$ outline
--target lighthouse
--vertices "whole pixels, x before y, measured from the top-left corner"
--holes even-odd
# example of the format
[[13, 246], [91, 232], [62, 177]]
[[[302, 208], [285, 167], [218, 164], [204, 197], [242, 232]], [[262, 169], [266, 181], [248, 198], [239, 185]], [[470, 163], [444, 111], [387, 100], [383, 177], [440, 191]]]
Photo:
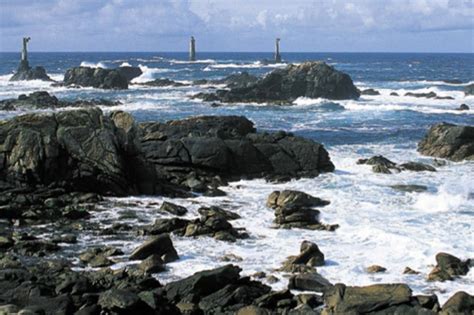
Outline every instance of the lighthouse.
[[189, 61], [196, 61], [195, 41], [195, 38], [192, 36], [191, 35], [189, 50]]
[[275, 63], [281, 63], [282, 59], [281, 61], [280, 48], [280, 38], [276, 38], [275, 47]]

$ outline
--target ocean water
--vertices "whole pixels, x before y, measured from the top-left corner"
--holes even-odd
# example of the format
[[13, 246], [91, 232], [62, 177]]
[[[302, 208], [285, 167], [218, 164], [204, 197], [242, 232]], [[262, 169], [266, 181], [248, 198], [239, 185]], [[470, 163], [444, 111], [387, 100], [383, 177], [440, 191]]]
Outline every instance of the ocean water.
[[[36, 81], [11, 83], [8, 79], [17, 66], [19, 53], [0, 53], [0, 100], [44, 89], [60, 98], [107, 98], [121, 101], [123, 105], [102, 109], [107, 111], [120, 109], [131, 112], [138, 121], [164, 121], [198, 115], [244, 115], [254, 122], [259, 131], [287, 130], [322, 143], [326, 146], [337, 171], [316, 178], [296, 180], [282, 184], [273, 184], [258, 180], [236, 182], [222, 189], [228, 193], [226, 197], [212, 198], [172, 199], [190, 210], [186, 218], [198, 217], [197, 209], [202, 205], [220, 205], [240, 214], [243, 218], [232, 222], [236, 226], [246, 228], [252, 238], [231, 244], [204, 237], [194, 239], [172, 236], [181, 260], [168, 264], [168, 271], [156, 276], [163, 283], [224, 264], [219, 258], [225, 254], [232, 253], [243, 258], [238, 264], [247, 276], [259, 270], [277, 276], [281, 280], [272, 286], [276, 289], [287, 287], [286, 275], [272, 271], [280, 266], [287, 256], [297, 254], [302, 240], [315, 241], [326, 256], [327, 266], [318, 267], [318, 272], [333, 282], [341, 282], [351, 285], [365, 285], [374, 283], [401, 282], [408, 283], [415, 293], [436, 293], [442, 302], [460, 289], [474, 294], [474, 271], [452, 282], [427, 282], [426, 277], [435, 263], [435, 254], [443, 250], [464, 259], [474, 258], [474, 162], [447, 163], [436, 172], [405, 172], [389, 175], [373, 174], [369, 166], [355, 164], [358, 158], [381, 154], [396, 162], [418, 161], [432, 164], [432, 158], [419, 155], [415, 147], [431, 125], [443, 121], [458, 124], [474, 124], [474, 96], [464, 96], [463, 88], [474, 81], [474, 54], [368, 54], [330, 53], [285, 53], [285, 63], [266, 66], [259, 61], [272, 56], [268, 53], [200, 53], [198, 62], [188, 63], [185, 53], [31, 53], [30, 60], [31, 65], [43, 65], [54, 79], [61, 80], [66, 70], [72, 66], [115, 67], [125, 64], [141, 67], [144, 72], [135, 82], [142, 82], [158, 78], [167, 78], [184, 82], [205, 78], [216, 79], [241, 71], [262, 75], [276, 68], [309, 60], [322, 60], [351, 75], [357, 87], [378, 89], [381, 96], [361, 96], [360, 100], [338, 101], [301, 98], [285, 107], [262, 104], [235, 104], [214, 108], [203, 102], [189, 99], [190, 95], [203, 91], [207, 87], [151, 88], [133, 85], [126, 91], [108, 91], [89, 88], [70, 89]], [[320, 209], [322, 222], [339, 224], [340, 228], [335, 232], [272, 229], [273, 211], [265, 207], [267, 195], [278, 189], [297, 189], [331, 201], [330, 205]], [[167, 217], [157, 211], [162, 200], [167, 198], [147, 196], [143, 197], [113, 198], [91, 220], [103, 228], [119, 221], [139, 225], [150, 223], [159, 217]], [[78, 245], [66, 246], [61, 255], [73, 257], [77, 252], [92, 244], [111, 244], [121, 247], [127, 254], [145, 238], [127, 235], [105, 237], [93, 232], [83, 232]], [[428, 191], [421, 193], [398, 192], [389, 186], [397, 184], [416, 184], [428, 186]], [[451, 96], [455, 100], [440, 100], [402, 96], [407, 92], [425, 92], [434, 91], [440, 96]], [[373, 263], [387, 267], [387, 273], [367, 274], [365, 268]], [[402, 275], [405, 266], [421, 271], [421, 275]], [[0, 112], [0, 119], [5, 119], [25, 112]], [[471, 107], [470, 112], [453, 110], [463, 103]], [[117, 267], [130, 263], [119, 257]], [[45, 236], [52, 232], [54, 227], [44, 227]], [[455, 79], [463, 83], [457, 84], [443, 82]], [[396, 91], [400, 96], [389, 96]]]

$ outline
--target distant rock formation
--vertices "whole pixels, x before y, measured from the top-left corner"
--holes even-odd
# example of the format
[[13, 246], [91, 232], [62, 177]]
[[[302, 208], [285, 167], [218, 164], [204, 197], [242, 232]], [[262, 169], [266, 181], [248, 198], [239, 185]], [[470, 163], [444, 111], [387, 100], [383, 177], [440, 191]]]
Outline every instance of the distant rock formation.
[[9, 80], [10, 81], [38, 80], [49, 81], [53, 81], [47, 74], [45, 69], [41, 66], [37, 66], [33, 68], [29, 65], [27, 50], [27, 44], [31, 38], [25, 37], [23, 40], [23, 49], [20, 62], [17, 71]]
[[338, 100], [343, 99], [356, 99], [360, 96], [360, 92], [354, 85], [350, 76], [323, 62], [307, 62], [299, 65], [290, 65], [283, 69], [274, 70], [263, 78], [258, 80], [254, 83], [243, 87], [239, 86], [228, 90], [220, 90], [213, 94], [201, 95], [202, 99], [215, 101], [228, 102], [286, 103], [294, 101], [297, 97], [321, 98], [334, 99]]
[[131, 72], [118, 69], [109, 69], [85, 67], [75, 67], [66, 71], [64, 78], [64, 85], [69, 86], [74, 85], [84, 87], [91, 87], [105, 89], [128, 89], [129, 80], [127, 79], [132, 76]]

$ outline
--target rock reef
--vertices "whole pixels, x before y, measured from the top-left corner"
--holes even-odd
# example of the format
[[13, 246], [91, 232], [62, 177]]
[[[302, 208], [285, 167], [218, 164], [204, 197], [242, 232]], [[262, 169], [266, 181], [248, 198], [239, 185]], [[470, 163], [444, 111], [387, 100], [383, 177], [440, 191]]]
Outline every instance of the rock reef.
[[283, 69], [278, 69], [273, 71], [262, 78], [254, 82], [246, 80], [245, 86], [241, 84], [226, 90], [220, 90], [213, 94], [202, 94], [199, 97], [207, 101], [218, 101], [230, 103], [238, 102], [275, 103], [290, 103], [299, 97], [320, 98], [324, 98], [336, 100], [347, 99], [356, 99], [360, 96], [360, 92], [354, 85], [349, 75], [339, 71], [323, 62], [306, 62], [299, 65], [290, 65]]

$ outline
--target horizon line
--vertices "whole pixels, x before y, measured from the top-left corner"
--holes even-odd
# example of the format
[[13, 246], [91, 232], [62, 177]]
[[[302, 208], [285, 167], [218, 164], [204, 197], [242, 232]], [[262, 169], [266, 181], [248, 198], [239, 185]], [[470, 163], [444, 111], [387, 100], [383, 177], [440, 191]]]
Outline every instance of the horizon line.
[[[474, 54], [474, 51], [467, 52], [457, 51], [445, 51], [399, 51], [288, 51], [284, 51], [280, 54], [298, 54], [305, 53], [309, 54], [314, 53], [335, 53], [335, 54], [339, 53], [370, 54]], [[27, 51], [30, 53], [179, 53], [188, 54], [188, 51], [140, 51], [136, 50], [126, 51], [110, 51], [106, 50], [100, 51], [71, 51], [63, 50], [55, 51], [37, 50], [35, 51]], [[259, 53], [274, 54], [274, 51], [198, 51], [197, 54], [216, 53]], [[16, 51], [0, 51], [0, 53], [17, 53], [21, 54], [20, 50]]]

